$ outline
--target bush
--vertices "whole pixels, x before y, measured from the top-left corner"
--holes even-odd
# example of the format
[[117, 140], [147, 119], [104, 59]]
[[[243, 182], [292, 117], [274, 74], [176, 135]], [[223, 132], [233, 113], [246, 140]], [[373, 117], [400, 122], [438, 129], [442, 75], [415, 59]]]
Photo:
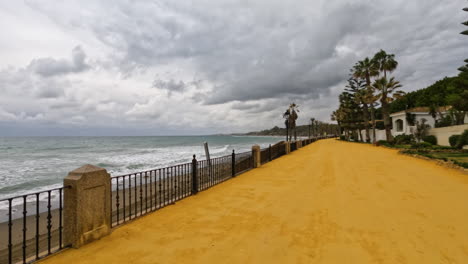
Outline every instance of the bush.
[[340, 138], [340, 140], [346, 140], [346, 137], [343, 135], [341, 135]]
[[394, 138], [394, 141], [396, 145], [410, 144], [414, 143], [414, 137], [413, 135], [409, 135], [403, 134], [404, 135], [399, 135]]
[[429, 143], [433, 145], [437, 145], [437, 139], [436, 137], [432, 135], [427, 135], [429, 136], [425, 136], [421, 139], [425, 142]]
[[391, 143], [387, 142], [389, 141], [384, 140], [381, 140], [377, 141], [377, 146], [385, 146], [390, 147], [392, 146]]
[[461, 135], [453, 135], [449, 137], [449, 140], [450, 146], [454, 147], [456, 146], [459, 139]]
[[460, 136], [457, 142], [456, 147], [456, 148], [461, 149], [464, 147], [462, 146], [468, 145], [468, 130], [465, 130]]
[[382, 130], [385, 129], [385, 126], [383, 121], [376, 121], [376, 129]]
[[422, 142], [420, 143], [415, 143], [411, 145], [412, 150], [413, 149], [417, 149], [432, 148], [432, 144], [427, 142]]

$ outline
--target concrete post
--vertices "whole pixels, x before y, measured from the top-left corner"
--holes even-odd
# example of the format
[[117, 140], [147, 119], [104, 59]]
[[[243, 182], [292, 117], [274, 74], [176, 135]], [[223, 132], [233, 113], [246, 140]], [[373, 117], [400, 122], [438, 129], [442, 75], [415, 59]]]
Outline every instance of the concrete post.
[[84, 245], [107, 235], [111, 233], [111, 224], [110, 220], [111, 214], [110, 194], [111, 196], [110, 176], [105, 169], [88, 164], [81, 167], [70, 172], [64, 180], [64, 186], [71, 186], [65, 189], [64, 194], [64, 218], [66, 222], [64, 228], [64, 232], [65, 244], [71, 244], [73, 248], [78, 248]]
[[260, 146], [259, 145], [255, 145], [253, 146], [252, 147], [252, 151], [253, 163], [253, 167], [256, 168], [260, 167], [261, 165], [260, 148]]
[[291, 142], [287, 141], [286, 140], [285, 145], [286, 154], [289, 154], [291, 152], [290, 143]]

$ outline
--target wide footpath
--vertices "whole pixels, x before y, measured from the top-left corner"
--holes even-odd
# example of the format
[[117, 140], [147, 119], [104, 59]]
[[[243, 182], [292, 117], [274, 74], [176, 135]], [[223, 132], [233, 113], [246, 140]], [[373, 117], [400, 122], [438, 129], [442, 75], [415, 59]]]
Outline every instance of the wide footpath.
[[71, 249], [43, 261], [43, 263], [277, 263], [468, 263], [468, 177], [458, 171], [441, 167], [431, 162], [397, 154], [394, 150], [360, 144], [343, 142], [332, 139], [317, 142], [226, 182], [114, 230], [111, 235], [77, 250]]

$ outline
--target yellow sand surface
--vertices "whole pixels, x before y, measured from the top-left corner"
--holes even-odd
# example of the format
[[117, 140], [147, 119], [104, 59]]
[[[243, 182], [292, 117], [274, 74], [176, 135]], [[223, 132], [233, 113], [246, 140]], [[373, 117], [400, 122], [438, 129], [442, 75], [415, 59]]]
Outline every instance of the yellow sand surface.
[[111, 235], [77, 250], [71, 249], [43, 261], [48, 264], [64, 263], [293, 263], [468, 263], [468, 178], [459, 171], [441, 167], [431, 162], [397, 154], [395, 150], [333, 140], [319, 141], [247, 173], [114, 230]]

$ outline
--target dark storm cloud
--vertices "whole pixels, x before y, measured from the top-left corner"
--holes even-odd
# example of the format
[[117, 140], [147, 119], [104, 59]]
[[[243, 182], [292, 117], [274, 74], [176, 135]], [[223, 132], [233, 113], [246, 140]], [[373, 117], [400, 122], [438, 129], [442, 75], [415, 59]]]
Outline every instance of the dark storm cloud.
[[44, 77], [48, 77], [57, 75], [61, 75], [71, 73], [77, 73], [82, 72], [89, 69], [89, 65], [85, 62], [86, 58], [86, 54], [80, 46], [76, 46], [78, 47], [73, 48], [72, 53], [71, 60], [63, 59], [45, 58], [41, 58], [32, 60], [28, 67], [32, 71]]

